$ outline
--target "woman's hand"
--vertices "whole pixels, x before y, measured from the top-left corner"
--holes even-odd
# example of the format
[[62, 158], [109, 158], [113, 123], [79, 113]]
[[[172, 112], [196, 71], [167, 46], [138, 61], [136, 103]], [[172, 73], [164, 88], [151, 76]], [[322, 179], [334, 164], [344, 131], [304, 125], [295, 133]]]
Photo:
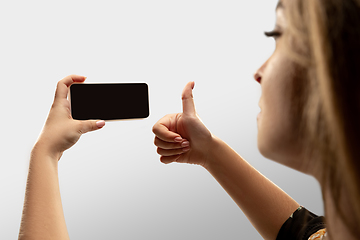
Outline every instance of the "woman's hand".
[[39, 148], [57, 159], [59, 159], [64, 151], [73, 146], [77, 142], [81, 135], [87, 132], [99, 129], [105, 125], [105, 121], [90, 120], [84, 121], [74, 120], [71, 115], [70, 104], [67, 98], [69, 87], [75, 82], [84, 82], [86, 78], [82, 76], [74, 75], [70, 75], [58, 82], [56, 91], [54, 101], [45, 124], [43, 129], [35, 146], [35, 148]]
[[179, 162], [184, 163], [197, 164], [206, 167], [207, 163], [209, 150], [211, 146], [213, 139], [212, 135], [202, 122], [196, 113], [192, 92], [194, 86], [194, 82], [189, 82], [185, 87], [182, 94], [183, 113], [173, 114], [167, 115], [158, 121], [153, 127], [153, 131], [156, 136], [154, 143], [158, 147], [157, 151], [160, 156], [161, 154], [160, 160], [164, 163]]

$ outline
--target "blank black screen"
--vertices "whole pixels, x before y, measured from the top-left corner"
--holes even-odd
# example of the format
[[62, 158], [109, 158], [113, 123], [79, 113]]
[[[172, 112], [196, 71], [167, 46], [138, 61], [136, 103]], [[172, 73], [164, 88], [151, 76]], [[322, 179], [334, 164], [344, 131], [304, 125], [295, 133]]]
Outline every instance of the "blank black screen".
[[79, 120], [97, 119], [106, 120], [128, 119], [141, 118], [145, 118], [149, 116], [149, 108], [148, 87], [146, 83], [108, 83], [106, 84], [73, 84], [70, 88], [71, 113], [73, 118]]

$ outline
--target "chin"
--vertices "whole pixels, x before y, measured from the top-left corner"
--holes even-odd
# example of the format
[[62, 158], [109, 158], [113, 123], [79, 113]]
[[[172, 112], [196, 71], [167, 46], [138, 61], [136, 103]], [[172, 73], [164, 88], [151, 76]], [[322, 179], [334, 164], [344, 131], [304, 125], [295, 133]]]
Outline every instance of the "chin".
[[271, 155], [271, 153], [269, 145], [269, 140], [265, 135], [264, 137], [263, 130], [262, 132], [260, 128], [258, 131], [257, 140], [257, 144], [259, 151], [264, 157], [269, 158]]
[[296, 148], [297, 144], [290, 140], [281, 140], [284, 138], [265, 138], [259, 134], [257, 143], [259, 151], [264, 157], [278, 163], [291, 168], [298, 171], [308, 174], [307, 167], [303, 164], [307, 164], [304, 160], [302, 152], [300, 148]]
[[278, 137], [265, 136], [261, 134], [258, 134], [258, 138], [257, 143], [259, 151], [264, 157], [280, 163], [283, 164], [288, 165], [287, 161], [294, 158], [293, 152], [291, 149], [293, 145], [290, 141], [286, 141], [283, 137], [277, 136]]
[[269, 145], [265, 140], [258, 135], [257, 145], [260, 153], [262, 153], [260, 154], [266, 158], [271, 159], [273, 159], [274, 154]]

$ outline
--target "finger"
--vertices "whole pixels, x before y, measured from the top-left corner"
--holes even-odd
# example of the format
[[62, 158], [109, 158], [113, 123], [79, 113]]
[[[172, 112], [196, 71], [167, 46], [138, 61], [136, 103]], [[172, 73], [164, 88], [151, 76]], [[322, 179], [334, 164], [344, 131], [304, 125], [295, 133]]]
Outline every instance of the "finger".
[[182, 97], [183, 113], [185, 114], [194, 115], [196, 114], [192, 91], [194, 87], [195, 82], [189, 82], [185, 87], [182, 93]]
[[162, 156], [160, 157], [160, 161], [165, 164], [169, 164], [170, 163], [175, 162], [182, 156], [180, 155], [177, 155], [173, 156]]
[[166, 142], [181, 142], [183, 141], [182, 137], [178, 134], [174, 132], [170, 131], [168, 127], [162, 123], [160, 122], [163, 120], [161, 120], [153, 126], [153, 133], [160, 139]]
[[55, 100], [53, 101], [56, 101], [60, 99], [67, 99], [68, 89], [74, 82], [84, 82], [86, 78], [87, 77], [76, 75], [70, 75], [66, 77], [58, 82], [57, 87], [55, 94]]
[[176, 149], [165, 149], [159, 148], [157, 149], [157, 153], [162, 156], [172, 156], [181, 154], [189, 151], [190, 149], [190, 147], [184, 147], [186, 148]]
[[105, 125], [105, 121], [101, 120], [88, 120], [84, 121], [77, 121], [79, 122], [78, 131], [82, 134], [92, 131], [100, 129]]
[[177, 143], [170, 143], [162, 140], [157, 137], [156, 136], [154, 142], [155, 146], [156, 146], [163, 149], [178, 149], [182, 148], [187, 147], [190, 145], [188, 141], [186, 140], [181, 141], [183, 142]]

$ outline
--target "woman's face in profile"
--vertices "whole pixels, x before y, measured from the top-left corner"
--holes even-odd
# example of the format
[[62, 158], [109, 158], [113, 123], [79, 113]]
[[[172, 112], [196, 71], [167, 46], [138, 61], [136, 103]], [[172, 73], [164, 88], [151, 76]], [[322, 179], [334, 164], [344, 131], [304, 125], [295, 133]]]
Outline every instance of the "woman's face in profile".
[[304, 170], [301, 161], [296, 159], [296, 156], [300, 156], [301, 149], [299, 140], [297, 137], [296, 130], [299, 125], [299, 118], [294, 115], [294, 111], [291, 111], [293, 95], [292, 90], [293, 90], [295, 81], [299, 81], [299, 77], [296, 73], [296, 64], [287, 57], [285, 45], [285, 40], [283, 35], [287, 30], [287, 22], [285, 16], [286, 6], [279, 4], [276, 11], [276, 25], [273, 31], [266, 34], [275, 38], [276, 46], [274, 52], [269, 58], [256, 72], [254, 78], [261, 84], [262, 94], [259, 103], [261, 110], [257, 120], [258, 128], [258, 148], [262, 155], [268, 158], [298, 170]]

